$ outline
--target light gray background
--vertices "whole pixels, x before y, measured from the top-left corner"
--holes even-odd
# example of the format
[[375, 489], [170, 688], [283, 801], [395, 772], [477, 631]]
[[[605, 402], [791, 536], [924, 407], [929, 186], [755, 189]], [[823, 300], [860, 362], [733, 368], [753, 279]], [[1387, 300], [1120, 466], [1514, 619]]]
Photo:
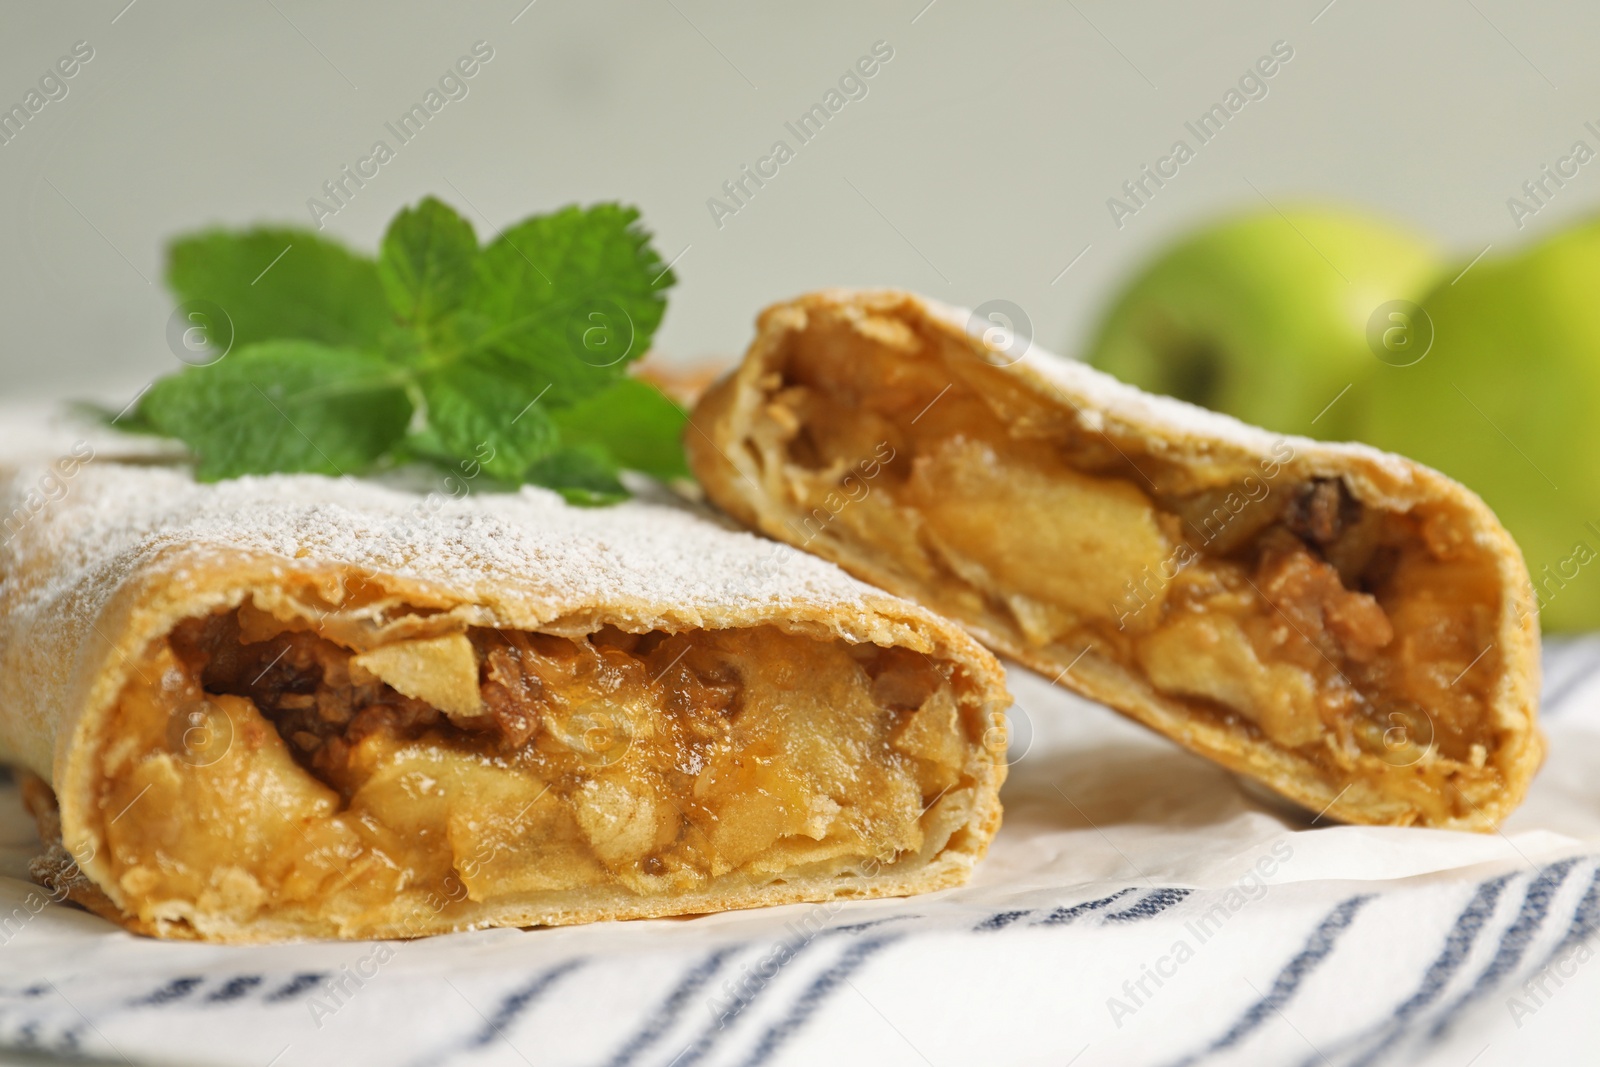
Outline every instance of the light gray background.
[[[310, 222], [305, 201], [381, 136], [478, 39], [491, 43], [495, 59], [332, 220], [327, 231], [369, 250], [398, 206], [436, 192], [472, 217], [480, 232], [568, 202], [618, 198], [637, 203], [680, 276], [657, 347], [675, 359], [730, 358], [747, 344], [753, 313], [771, 300], [830, 284], [907, 286], [967, 306], [1002, 297], [1027, 309], [1044, 344], [1075, 351], [1100, 301], [1160, 244], [1216, 210], [1333, 196], [1432, 231], [1468, 259], [1490, 243], [1500, 252], [1590, 208], [1600, 196], [1600, 161], [1592, 163], [1519, 232], [1505, 200], [1580, 137], [1600, 147], [1582, 123], [1600, 120], [1600, 11], [1592, 5], [1473, 0], [1388, 4], [1355, 0], [1213, 4], [1076, 2], [976, 4], [953, 0], [789, 5], [672, 0], [581, 4], [566, 0], [321, 5], [302, 0], [229, 3], [99, 0], [93, 3], [6, 4], [0, 27], [0, 104], [10, 107], [74, 41], [88, 40], [96, 56], [0, 155], [0, 386], [6, 398], [127, 394], [176, 365], [163, 336], [172, 305], [160, 283], [165, 238], [205, 223]], [[1118, 230], [1105, 202], [1280, 39], [1295, 58], [1145, 209]], [[736, 216], [716, 227], [705, 201], [781, 136], [878, 39], [894, 47], [894, 60]]]

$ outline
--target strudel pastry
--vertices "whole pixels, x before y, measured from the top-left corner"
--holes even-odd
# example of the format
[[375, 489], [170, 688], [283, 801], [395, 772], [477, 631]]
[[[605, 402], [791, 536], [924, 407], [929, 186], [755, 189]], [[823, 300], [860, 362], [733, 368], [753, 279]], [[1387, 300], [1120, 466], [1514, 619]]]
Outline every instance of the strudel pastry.
[[1398, 456], [1269, 433], [1170, 399], [1146, 395], [1087, 367], [968, 324], [964, 314], [899, 291], [824, 291], [766, 309], [746, 359], [699, 402], [686, 438], [692, 466], [711, 499], [745, 525], [839, 563], [858, 576], [961, 621], [986, 644], [1333, 819], [1490, 830], [1519, 802], [1541, 758], [1537, 622], [1526, 568], [1515, 544], [1477, 496], [1444, 476]]
[[578, 510], [541, 489], [449, 499], [351, 479], [275, 475], [201, 486], [170, 465], [118, 463], [103, 454], [73, 467], [65, 492], [31, 507], [49, 466], [11, 464], [0, 513], [14, 516], [0, 558], [0, 748], [30, 773], [27, 798], [52, 846], [35, 875], [130, 929], [161, 936], [241, 942], [294, 937], [405, 937], [454, 930], [694, 913], [779, 903], [914, 893], [963, 882], [997, 830], [1004, 765], [1004, 678], [992, 656], [952, 623], [852, 579], [831, 565], [662, 502]]

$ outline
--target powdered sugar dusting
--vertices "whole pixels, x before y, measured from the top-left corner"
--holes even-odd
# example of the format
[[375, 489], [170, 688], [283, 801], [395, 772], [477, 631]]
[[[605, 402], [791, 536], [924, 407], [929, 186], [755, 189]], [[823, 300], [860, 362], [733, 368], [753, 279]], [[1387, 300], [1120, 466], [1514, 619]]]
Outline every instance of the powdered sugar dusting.
[[[1327, 457], [1350, 457], [1380, 465], [1391, 477], [1403, 482], [1411, 479], [1411, 466], [1407, 460], [1360, 443], [1330, 443], [1268, 431], [1223, 414], [1170, 397], [1146, 393], [1080, 361], [1053, 353], [1033, 341], [1012, 370], [1034, 376], [1061, 391], [1078, 410], [1085, 427], [1097, 431], [1118, 422], [1147, 427], [1158, 427], [1173, 434], [1208, 439], [1252, 453], [1269, 453], [1281, 442], [1286, 442], [1298, 453], [1315, 453]], [[825, 293], [844, 302], [879, 296], [917, 300], [932, 317], [980, 340], [985, 331], [1001, 330], [996, 346], [1009, 349], [1010, 331], [986, 321], [972, 322], [972, 311], [897, 290], [858, 291], [841, 289]]]
[[169, 545], [205, 545], [341, 564], [414, 578], [469, 598], [490, 587], [536, 588], [548, 615], [628, 601], [670, 606], [687, 616], [739, 603], [881, 604], [890, 599], [820, 559], [747, 533], [733, 531], [686, 505], [636, 500], [608, 508], [573, 508], [552, 492], [526, 486], [518, 492], [475, 492], [458, 499], [409, 487], [441, 488], [441, 476], [417, 473], [380, 482], [299, 474], [246, 477], [208, 485], [197, 484], [183, 465], [146, 458], [125, 461], [151, 448], [139, 439], [91, 432], [95, 456], [68, 476], [49, 481], [51, 466], [86, 429], [15, 417], [4, 420], [11, 451], [0, 453], [1, 582], [5, 584], [3, 600], [13, 612], [72, 601], [79, 612], [95, 612], [135, 565]]

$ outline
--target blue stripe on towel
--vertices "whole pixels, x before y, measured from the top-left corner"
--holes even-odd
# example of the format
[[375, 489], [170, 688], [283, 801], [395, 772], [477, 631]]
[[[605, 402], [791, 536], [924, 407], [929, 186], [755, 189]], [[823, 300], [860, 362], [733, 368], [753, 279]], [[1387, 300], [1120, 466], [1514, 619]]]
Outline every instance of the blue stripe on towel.
[[1268, 993], [1256, 1000], [1227, 1031], [1200, 1052], [1191, 1054], [1175, 1062], [1172, 1067], [1187, 1067], [1215, 1053], [1234, 1046], [1254, 1032], [1293, 998], [1303, 983], [1333, 951], [1343, 933], [1350, 927], [1362, 906], [1372, 899], [1372, 895], [1358, 895], [1341, 902], [1326, 915], [1309, 937], [1302, 948], [1277, 974]]
[[1550, 903], [1578, 860], [1573, 858], [1549, 865], [1540, 872], [1529, 885], [1518, 915], [1502, 936], [1494, 956], [1471, 987], [1443, 1012], [1429, 1032], [1429, 1039], [1438, 1039], [1448, 1030], [1463, 1009], [1488, 992], [1516, 967], [1547, 917]]
[[160, 988], [150, 993], [129, 1001], [129, 1007], [158, 1006], [185, 998], [205, 980], [199, 976], [184, 976], [172, 980]]
[[1582, 898], [1574, 910], [1573, 917], [1566, 933], [1534, 970], [1536, 973], [1545, 969], [1558, 957], [1577, 944], [1590, 938], [1600, 924], [1600, 868], [1597, 868]]
[[1125, 922], [1138, 921], [1154, 917], [1189, 896], [1194, 891], [1186, 888], [1160, 888], [1152, 891], [1125, 910], [1107, 914], [1104, 918], [1105, 922]]
[[[47, 1025], [43, 1019], [34, 1017], [16, 1021], [8, 1020], [3, 1024], [4, 1029], [12, 1033], [5, 1041], [4, 1048], [42, 1049], [74, 1057], [82, 1052], [76, 1031], [84, 1028], [82, 1022], [48, 1041], [40, 1041], [39, 1030]], [[40, 984], [36, 983], [20, 990], [0, 992], [0, 997], [12, 998], [19, 1002], [5, 1007], [22, 1007], [24, 1002], [36, 1003], [48, 994], [54, 994], [59, 998], [59, 991], [50, 983]]]
[[[1480, 883], [1468, 904], [1458, 915], [1447, 935], [1442, 949], [1430, 964], [1416, 990], [1395, 1008], [1388, 1019], [1340, 1044], [1345, 1047], [1362, 1044], [1377, 1037], [1377, 1043], [1348, 1067], [1365, 1067], [1375, 1062], [1395, 1046], [1407, 1021], [1436, 1000], [1467, 959], [1494, 910], [1511, 875], [1504, 875]], [[1311, 1067], [1324, 1061], [1320, 1052], [1304, 1060], [1300, 1067]]]
[[277, 1003], [294, 998], [311, 989], [318, 986], [329, 976], [327, 972], [305, 972], [294, 976], [290, 981], [266, 996], [265, 1000], [269, 1003]]
[[1080, 903], [1075, 905], [1059, 907], [1032, 926], [1044, 926], [1067, 925], [1083, 915], [1105, 907], [1123, 897], [1137, 891], [1137, 887], [1129, 887], [1111, 895], [1101, 898]]
[[545, 970], [518, 989], [503, 998], [492, 1014], [485, 1018], [485, 1025], [460, 1045], [459, 1050], [480, 1048], [504, 1037], [504, 1032], [515, 1023], [520, 1016], [565, 976], [584, 965], [588, 960], [579, 958], [569, 960]]
[[727, 958], [747, 947], [749, 943], [742, 943], [714, 951], [687, 970], [674, 988], [647, 1019], [607, 1062], [607, 1067], [627, 1067], [669, 1030], [678, 1019], [689, 1000], [711, 980]]
[[[776, 979], [776, 974], [770, 979], [763, 981], [753, 989], [747, 990], [748, 995], [738, 1002], [738, 1010], [728, 1017], [710, 1023], [671, 1061], [674, 1067], [691, 1067], [706, 1057], [740, 1017], [748, 1013], [753, 1004], [768, 990]], [[787, 968], [792, 965], [795, 959], [826, 939], [849, 934], [853, 935], [886, 923], [921, 917], [914, 915], [890, 917], [844, 926], [823, 929], [809, 939], [801, 941], [793, 948], [781, 967]]]
[[740, 1067], [755, 1067], [768, 1061], [794, 1033], [798, 1032], [836, 990], [871, 957], [905, 936], [892, 934], [882, 937], [866, 939], [849, 946], [835, 963], [815, 979], [807, 989], [797, 998], [783, 1018], [764, 1033], [748, 1057], [740, 1063]]
[[245, 996], [253, 989], [261, 984], [264, 979], [259, 975], [240, 975], [230, 979], [218, 989], [209, 994], [206, 998], [206, 1003], [218, 1003], [229, 1002]]
[[1031, 910], [1014, 910], [999, 912], [991, 915], [973, 927], [973, 932], [990, 932], [1002, 929], [1030, 914]]
[[48, 985], [36, 983], [17, 990], [0, 990], [0, 999], [32, 999], [40, 997], [51, 991]]

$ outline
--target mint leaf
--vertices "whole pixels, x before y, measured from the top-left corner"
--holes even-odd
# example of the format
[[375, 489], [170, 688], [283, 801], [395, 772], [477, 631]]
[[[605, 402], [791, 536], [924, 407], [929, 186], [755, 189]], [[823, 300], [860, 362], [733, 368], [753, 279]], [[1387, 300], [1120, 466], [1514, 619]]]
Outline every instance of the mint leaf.
[[471, 224], [439, 200], [427, 196], [414, 208], [403, 209], [392, 221], [384, 237], [378, 261], [378, 273], [391, 307], [402, 321], [426, 333], [459, 306], [472, 280], [479, 247]]
[[211, 230], [175, 239], [168, 251], [167, 283], [180, 301], [209, 300], [221, 306], [232, 321], [234, 349], [261, 341], [295, 338], [321, 342], [328, 345], [372, 349], [393, 330], [393, 318], [373, 261], [309, 231], [286, 228], [260, 228], [239, 232]]
[[615, 503], [628, 498], [628, 491], [617, 478], [615, 468], [603, 451], [592, 446], [581, 445], [563, 448], [536, 462], [524, 473], [523, 480], [555, 490], [570, 503], [586, 506], [596, 506]]
[[[480, 249], [471, 223], [442, 202], [429, 196], [396, 215], [374, 260], [307, 231], [262, 227], [239, 232], [210, 230], [178, 238], [169, 251], [168, 281], [180, 300], [214, 302], [232, 322], [231, 347], [222, 349], [217, 308], [189, 306], [183, 310], [216, 348], [217, 363], [185, 369], [155, 384], [136, 409], [118, 418], [124, 429], [180, 437], [196, 454], [202, 480], [269, 471], [360, 472], [377, 463], [425, 459], [454, 466], [476, 465], [490, 482], [547, 484], [579, 503], [603, 503], [627, 496], [616, 472], [627, 467], [666, 478], [687, 476], [679, 439], [686, 419], [682, 410], [650, 386], [627, 377], [626, 366], [646, 352], [665, 311], [665, 292], [676, 280], [652, 247], [636, 209], [609, 203], [526, 218]], [[414, 404], [426, 416], [413, 426]]]
[[689, 476], [681, 439], [687, 424], [687, 414], [652, 384], [627, 376], [605, 390], [552, 415], [563, 444], [595, 446], [603, 450], [618, 467], [640, 471], [663, 480]]
[[403, 436], [413, 410], [404, 388], [394, 383], [393, 367], [378, 357], [309, 341], [266, 341], [237, 350], [215, 365], [190, 368], [157, 381], [141, 400], [138, 415], [159, 431], [184, 441], [199, 456], [196, 477], [202, 481], [273, 472], [358, 473], [379, 459]]
[[550, 453], [557, 446], [557, 432], [547, 411], [539, 401], [543, 387], [531, 384], [516, 366], [505, 366], [492, 357], [480, 357], [425, 374], [420, 383], [427, 405], [427, 431], [413, 446], [416, 451], [449, 459], [473, 459], [494, 478], [518, 484], [531, 464]]
[[468, 351], [485, 351], [524, 366], [531, 378], [552, 386], [546, 401], [553, 409], [568, 406], [603, 390], [622, 376], [626, 364], [644, 355], [665, 311], [665, 289], [675, 280], [649, 243], [649, 235], [638, 223], [638, 210], [614, 204], [601, 204], [585, 209], [572, 206], [552, 214], [532, 217], [506, 231], [480, 253], [473, 288], [467, 299]]

